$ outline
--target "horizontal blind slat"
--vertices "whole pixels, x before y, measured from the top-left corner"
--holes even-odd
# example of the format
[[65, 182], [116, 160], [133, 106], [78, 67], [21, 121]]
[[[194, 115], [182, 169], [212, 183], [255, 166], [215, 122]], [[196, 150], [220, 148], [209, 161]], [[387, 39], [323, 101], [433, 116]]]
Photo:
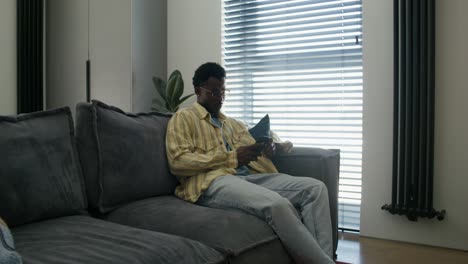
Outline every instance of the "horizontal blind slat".
[[284, 140], [289, 140], [299, 147], [315, 147], [340, 150], [339, 211], [339, 227], [359, 230], [360, 205], [361, 201], [362, 117], [363, 98], [362, 91], [362, 49], [360, 42], [362, 35], [362, 0], [298, 0], [294, 1], [276, 0], [258, 0], [254, 1], [234, 0], [224, 0], [223, 33], [223, 59], [227, 74], [226, 88], [230, 90], [226, 95], [223, 111], [235, 118], [241, 119], [251, 126], [257, 123], [265, 114], [269, 114], [271, 128]]

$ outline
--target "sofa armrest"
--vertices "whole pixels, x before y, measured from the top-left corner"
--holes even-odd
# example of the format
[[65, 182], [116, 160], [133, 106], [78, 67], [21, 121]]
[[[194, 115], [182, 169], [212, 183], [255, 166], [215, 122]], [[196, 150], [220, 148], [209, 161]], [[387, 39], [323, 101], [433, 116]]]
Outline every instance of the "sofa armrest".
[[273, 160], [274, 164], [281, 173], [297, 176], [311, 177], [323, 181], [328, 190], [333, 233], [333, 246], [334, 254], [336, 253], [338, 238], [338, 186], [339, 178], [340, 156], [340, 150], [334, 149], [329, 149], [302, 147], [294, 147], [290, 153], [282, 153], [277, 155]]

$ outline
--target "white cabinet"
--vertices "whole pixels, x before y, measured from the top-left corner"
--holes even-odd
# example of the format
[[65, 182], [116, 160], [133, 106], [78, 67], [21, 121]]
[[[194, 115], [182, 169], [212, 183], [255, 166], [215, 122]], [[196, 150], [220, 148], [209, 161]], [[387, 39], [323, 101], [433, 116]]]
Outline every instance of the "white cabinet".
[[[155, 75], [166, 78], [166, 15], [167, 5], [166, 1], [136, 0], [46, 0], [46, 25], [45, 30], [46, 38], [46, 104], [48, 109], [68, 105], [74, 110], [76, 103], [87, 101], [87, 77], [90, 84], [90, 98], [100, 100], [128, 111], [137, 112], [150, 110], [152, 98], [156, 95], [151, 79]], [[86, 63], [89, 59], [90, 69], [87, 76]]]

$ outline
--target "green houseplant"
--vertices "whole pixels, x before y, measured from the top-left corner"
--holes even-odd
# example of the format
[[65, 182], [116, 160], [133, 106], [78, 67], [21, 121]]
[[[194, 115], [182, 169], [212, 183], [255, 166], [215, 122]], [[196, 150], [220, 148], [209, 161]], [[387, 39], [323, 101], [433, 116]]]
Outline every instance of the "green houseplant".
[[165, 113], [171, 113], [176, 112], [181, 104], [189, 98], [195, 94], [193, 93], [185, 96], [181, 98], [183, 94], [184, 90], [184, 83], [181, 74], [179, 70], [174, 70], [168, 78], [167, 82], [159, 77], [153, 77], [153, 82], [158, 96], [155, 97], [152, 102], [152, 110]]

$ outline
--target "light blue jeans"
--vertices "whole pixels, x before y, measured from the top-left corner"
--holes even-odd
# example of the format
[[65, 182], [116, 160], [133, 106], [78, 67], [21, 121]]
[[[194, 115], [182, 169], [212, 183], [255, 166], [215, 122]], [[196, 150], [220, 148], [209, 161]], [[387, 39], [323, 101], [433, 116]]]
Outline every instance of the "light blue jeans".
[[312, 178], [291, 176], [286, 174], [274, 173], [276, 174], [253, 174], [244, 176], [234, 175], [228, 175], [222, 176], [213, 181], [209, 187], [199, 199], [196, 204], [209, 207], [231, 210], [239, 210], [258, 217], [269, 224], [276, 233], [296, 263], [335, 263], [332, 259], [332, 231], [327, 188], [323, 182]]
[[18, 253], [15, 251], [13, 237], [9, 229], [6, 227], [0, 224], [0, 264], [21, 264], [22, 260]]

